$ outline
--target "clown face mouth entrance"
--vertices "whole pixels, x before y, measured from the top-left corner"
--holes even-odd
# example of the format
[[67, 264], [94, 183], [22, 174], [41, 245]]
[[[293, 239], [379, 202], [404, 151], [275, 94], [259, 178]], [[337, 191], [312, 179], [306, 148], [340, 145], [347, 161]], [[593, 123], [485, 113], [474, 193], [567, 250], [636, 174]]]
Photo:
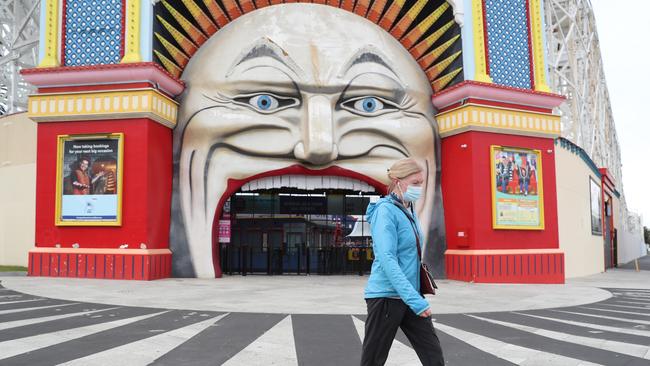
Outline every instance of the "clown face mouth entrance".
[[245, 184], [225, 202], [216, 230], [219, 243], [221, 266], [225, 274], [360, 274], [369, 273], [372, 260], [370, 229], [365, 217], [366, 205], [380, 197], [374, 188], [365, 182], [352, 178], [333, 176], [284, 175], [253, 180]]

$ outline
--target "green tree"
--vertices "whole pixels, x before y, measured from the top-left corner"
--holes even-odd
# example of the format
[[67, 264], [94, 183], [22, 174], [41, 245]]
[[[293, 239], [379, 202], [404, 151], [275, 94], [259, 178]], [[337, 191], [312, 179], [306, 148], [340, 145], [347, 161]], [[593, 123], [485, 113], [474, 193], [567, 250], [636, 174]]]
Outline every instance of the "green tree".
[[649, 228], [644, 226], [644, 239], [646, 244], [650, 244], [650, 230]]

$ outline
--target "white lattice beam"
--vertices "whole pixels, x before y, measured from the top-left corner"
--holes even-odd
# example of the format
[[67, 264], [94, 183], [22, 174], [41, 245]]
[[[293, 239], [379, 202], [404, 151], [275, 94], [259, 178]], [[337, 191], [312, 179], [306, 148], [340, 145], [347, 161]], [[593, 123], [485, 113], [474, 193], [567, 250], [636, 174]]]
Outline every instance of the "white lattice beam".
[[589, 0], [545, 0], [545, 15], [550, 87], [554, 91], [567, 96], [567, 101], [557, 110], [561, 116], [562, 136], [581, 147], [591, 158], [597, 166], [608, 168], [616, 182], [618, 189], [621, 194], [621, 211], [623, 215], [623, 224], [628, 231], [634, 229], [632, 223], [638, 223], [638, 216], [628, 213], [623, 188], [620, 147], [617, 135], [605, 77], [593, 8]]
[[29, 84], [25, 83], [19, 73], [24, 68], [36, 67], [38, 55], [39, 24], [39, 0], [8, 0], [0, 2], [0, 114], [9, 114], [26, 110], [26, 102], [27, 96], [33, 89]]

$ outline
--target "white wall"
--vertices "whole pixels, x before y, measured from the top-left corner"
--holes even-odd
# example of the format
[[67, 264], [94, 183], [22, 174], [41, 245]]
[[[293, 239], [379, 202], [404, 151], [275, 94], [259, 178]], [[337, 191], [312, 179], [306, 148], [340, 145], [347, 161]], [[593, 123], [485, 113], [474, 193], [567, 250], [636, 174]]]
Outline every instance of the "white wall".
[[604, 271], [604, 241], [602, 236], [592, 234], [591, 228], [590, 205], [590, 177], [600, 184], [600, 179], [578, 155], [564, 148], [557, 144], [555, 149], [558, 211], [558, 221], [560, 248], [565, 252], [565, 277], [570, 278], [588, 275]]
[[0, 265], [18, 265], [27, 266], [28, 252], [34, 245], [35, 205], [35, 188], [36, 172], [35, 168], [36, 154], [36, 124], [27, 117], [25, 112], [0, 118]]
[[620, 226], [617, 226], [618, 232], [618, 264], [625, 264], [637, 258], [644, 256], [648, 254], [643, 235], [643, 227], [641, 217], [635, 214], [630, 212], [627, 221], [623, 221]]

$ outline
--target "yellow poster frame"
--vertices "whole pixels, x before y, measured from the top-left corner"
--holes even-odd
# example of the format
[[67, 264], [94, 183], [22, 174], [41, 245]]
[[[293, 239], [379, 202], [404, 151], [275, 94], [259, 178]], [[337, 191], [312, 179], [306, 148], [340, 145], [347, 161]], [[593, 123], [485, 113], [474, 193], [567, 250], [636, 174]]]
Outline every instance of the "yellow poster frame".
[[[104, 133], [102, 134], [89, 134], [57, 135], [57, 154], [56, 177], [55, 181], [56, 187], [55, 209], [54, 216], [56, 226], [122, 226], [123, 172], [124, 133]], [[116, 220], [112, 221], [70, 220], [62, 220], [61, 217], [63, 185], [63, 158], [64, 152], [63, 150], [65, 141], [102, 139], [103, 138], [118, 139], [117, 175], [116, 179], [117, 183], [117, 205]]]
[[[489, 160], [490, 168], [491, 193], [492, 203], [492, 229], [518, 230], [545, 230], [544, 213], [543, 172], [542, 165], [542, 154], [541, 150], [495, 145], [490, 145], [490, 152]], [[496, 168], [493, 159], [497, 151], [533, 153], [537, 154], [538, 162], [536, 171], [537, 173], [537, 188], [539, 199], [539, 225], [535, 226], [525, 225], [501, 225], [497, 224], [497, 219], [496, 194], [497, 190], [496, 183]]]

